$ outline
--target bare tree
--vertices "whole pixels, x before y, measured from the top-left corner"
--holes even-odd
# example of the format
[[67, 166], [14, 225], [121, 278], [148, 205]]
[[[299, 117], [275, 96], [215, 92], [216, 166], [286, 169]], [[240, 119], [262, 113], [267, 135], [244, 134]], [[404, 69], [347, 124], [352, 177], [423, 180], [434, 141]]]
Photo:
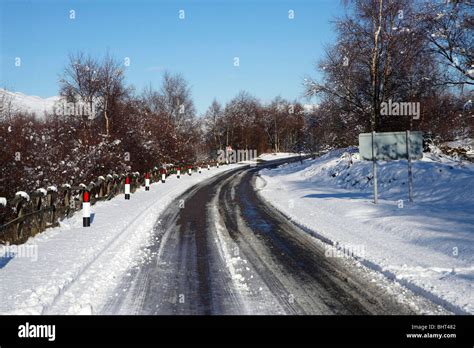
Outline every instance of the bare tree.
[[176, 125], [179, 130], [189, 130], [189, 126], [192, 124], [192, 120], [195, 116], [195, 109], [191, 94], [191, 89], [187, 82], [181, 74], [172, 75], [170, 72], [166, 71], [164, 74], [160, 93], [158, 101], [160, 107]]
[[206, 112], [204, 116], [204, 129], [207, 134], [211, 135], [210, 139], [212, 139], [210, 146], [214, 149], [222, 149], [224, 145], [223, 143], [226, 135], [224, 124], [223, 113], [223, 109], [221, 105], [218, 101], [214, 99], [212, 103]]
[[110, 115], [109, 111], [111, 104], [117, 103], [122, 98], [126, 95], [127, 92], [123, 84], [124, 76], [124, 71], [119, 62], [114, 59], [108, 54], [107, 54], [99, 68], [99, 77], [100, 85], [99, 91], [101, 102], [101, 107], [105, 122], [105, 134], [107, 138], [110, 134]]
[[69, 55], [69, 62], [65, 69], [60, 79], [60, 95], [66, 98], [70, 102], [84, 102], [90, 105], [90, 109], [93, 110], [93, 104], [99, 96], [101, 87], [100, 84], [100, 65], [97, 59], [90, 56], [86, 56], [82, 51], [78, 53]]
[[351, 0], [350, 14], [336, 22], [335, 26], [338, 34], [337, 42], [326, 50], [326, 57], [318, 65], [323, 74], [322, 82], [308, 78], [304, 81], [307, 96], [319, 96], [327, 109], [337, 114], [332, 117], [342, 129], [350, 129], [357, 125], [361, 125], [363, 130], [379, 130], [407, 125], [408, 119], [399, 119], [395, 121], [391, 118], [383, 118], [380, 114], [381, 103], [389, 99], [418, 100], [424, 95], [434, 92], [431, 81], [435, 80], [438, 72], [432, 53], [427, 49], [427, 44], [414, 8], [413, 2], [408, 0]]
[[474, 85], [474, 4], [470, 1], [449, 1], [441, 2], [426, 1], [421, 8], [420, 16], [427, 39], [431, 43], [430, 47], [437, 57], [441, 65], [445, 67], [443, 77], [438, 83], [442, 85], [462, 87], [466, 85]]
[[9, 92], [4, 89], [0, 89], [0, 121], [11, 121], [12, 116], [16, 113], [18, 112], [18, 108], [14, 105], [13, 101], [13, 97]]

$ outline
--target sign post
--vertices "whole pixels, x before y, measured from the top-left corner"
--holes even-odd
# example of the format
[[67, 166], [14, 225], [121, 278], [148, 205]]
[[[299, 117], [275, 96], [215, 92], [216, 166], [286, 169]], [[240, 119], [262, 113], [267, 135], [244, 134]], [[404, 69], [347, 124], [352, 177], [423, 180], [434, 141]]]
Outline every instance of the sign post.
[[410, 148], [410, 132], [408, 129], [406, 132], [406, 150], [407, 154], [408, 170], [408, 182], [409, 202], [413, 204], [413, 189], [412, 170], [412, 166]]
[[375, 144], [375, 136], [376, 134], [374, 130], [372, 133], [372, 140], [371, 144], [372, 148], [372, 158], [373, 166], [372, 164], [373, 170], [373, 179], [374, 197], [374, 204], [378, 204], [378, 192], [377, 173], [376, 163]]
[[408, 165], [408, 189], [409, 203], [413, 202], [413, 179], [412, 160], [421, 159], [423, 156], [423, 133], [418, 131], [405, 131], [401, 132], [385, 132], [377, 133], [375, 132], [359, 134], [359, 153], [362, 160], [369, 160], [373, 162], [374, 203], [378, 204], [378, 190], [377, 167], [377, 160], [385, 161], [407, 159]]

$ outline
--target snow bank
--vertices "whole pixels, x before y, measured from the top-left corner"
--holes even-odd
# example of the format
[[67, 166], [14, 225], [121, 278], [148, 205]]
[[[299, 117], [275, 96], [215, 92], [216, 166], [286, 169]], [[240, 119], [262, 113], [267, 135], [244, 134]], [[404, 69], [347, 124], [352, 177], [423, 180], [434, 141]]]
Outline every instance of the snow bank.
[[474, 164], [456, 161], [444, 155], [428, 153], [419, 161], [413, 162], [414, 180], [414, 204], [407, 203], [407, 161], [378, 162], [379, 205], [372, 204], [372, 175], [371, 162], [360, 161], [357, 147], [331, 151], [317, 160], [306, 160], [302, 166], [298, 163], [284, 165], [275, 170], [262, 170], [262, 179], [259, 183], [261, 196], [303, 227], [312, 231], [326, 241], [343, 246], [361, 246], [364, 252], [360, 262], [380, 272], [452, 311], [459, 313], [474, 313]]
[[258, 160], [259, 159], [266, 161], [279, 159], [292, 157], [297, 156], [299, 156], [299, 153], [291, 153], [280, 152], [276, 153], [265, 153], [258, 156]]
[[168, 177], [165, 184], [153, 183], [148, 192], [141, 188], [134, 193], [129, 201], [124, 200], [124, 194], [119, 195], [110, 201], [100, 202], [92, 207], [92, 223], [90, 228], [83, 228], [81, 211], [63, 221], [59, 227], [50, 229], [30, 239], [20, 248], [34, 252], [26, 253], [11, 253], [7, 246], [0, 246], [0, 314], [94, 314], [99, 312], [126, 271], [131, 267], [144, 261], [146, 255], [142, 255], [142, 248], [153, 235], [153, 229], [161, 212], [177, 197], [193, 185], [215, 175], [237, 167], [237, 165], [231, 165], [189, 176], [183, 176], [179, 180], [174, 176]]

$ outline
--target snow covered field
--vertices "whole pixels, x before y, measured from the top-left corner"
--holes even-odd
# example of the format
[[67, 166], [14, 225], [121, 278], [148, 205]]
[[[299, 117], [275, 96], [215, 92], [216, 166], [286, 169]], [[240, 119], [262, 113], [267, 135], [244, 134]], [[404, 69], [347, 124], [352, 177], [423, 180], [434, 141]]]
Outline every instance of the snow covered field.
[[144, 261], [146, 255], [140, 255], [140, 248], [146, 244], [161, 213], [170, 202], [192, 186], [212, 176], [237, 167], [237, 164], [208, 170], [204, 169], [201, 174], [195, 173], [191, 177], [183, 174], [179, 180], [175, 175], [168, 178], [165, 184], [153, 183], [149, 192], [141, 188], [131, 195], [131, 201], [126, 201], [123, 194], [109, 201], [96, 203], [92, 208], [93, 218], [91, 228], [83, 228], [81, 211], [63, 222], [59, 227], [46, 230], [15, 250], [15, 246], [0, 247], [0, 314], [92, 314], [98, 312], [125, 272], [132, 266]]
[[474, 313], [474, 165], [455, 161], [439, 153], [427, 153], [422, 160], [414, 162], [414, 205], [407, 202], [407, 161], [379, 162], [379, 205], [372, 204], [371, 162], [359, 161], [356, 147], [331, 152], [315, 160], [306, 160], [302, 166], [298, 163], [283, 165], [274, 170], [264, 169], [256, 183], [263, 197], [295, 222], [321, 239], [335, 246], [339, 253], [331, 252], [332, 247], [328, 247], [328, 256], [347, 256], [354, 257], [367, 267], [379, 272], [456, 313]]

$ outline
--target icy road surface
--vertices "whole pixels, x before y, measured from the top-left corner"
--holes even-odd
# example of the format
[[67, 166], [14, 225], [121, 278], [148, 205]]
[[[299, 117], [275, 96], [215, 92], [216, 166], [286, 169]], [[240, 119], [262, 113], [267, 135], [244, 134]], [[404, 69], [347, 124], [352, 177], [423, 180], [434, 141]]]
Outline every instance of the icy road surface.
[[413, 164], [414, 204], [407, 203], [407, 161], [391, 161], [378, 163], [379, 187], [379, 204], [373, 204], [371, 178], [372, 162], [360, 160], [357, 148], [345, 148], [332, 151], [316, 159], [262, 170], [257, 180], [258, 192], [263, 199], [299, 226], [314, 233], [331, 244], [342, 246], [357, 246], [364, 251], [359, 253], [359, 262], [457, 314], [474, 314], [474, 164], [453, 159], [443, 154], [435, 148]]
[[323, 243], [298, 227], [259, 198], [254, 187], [256, 174], [259, 168], [247, 167], [225, 172], [196, 185], [174, 200], [164, 211], [154, 226], [152, 236], [148, 244], [142, 251], [146, 256], [142, 262], [129, 270], [110, 294], [109, 300], [102, 309], [102, 314], [356, 314], [395, 314], [438, 313], [443, 312], [439, 307], [379, 275], [374, 277], [374, 272], [346, 261], [325, 256], [325, 248]]

